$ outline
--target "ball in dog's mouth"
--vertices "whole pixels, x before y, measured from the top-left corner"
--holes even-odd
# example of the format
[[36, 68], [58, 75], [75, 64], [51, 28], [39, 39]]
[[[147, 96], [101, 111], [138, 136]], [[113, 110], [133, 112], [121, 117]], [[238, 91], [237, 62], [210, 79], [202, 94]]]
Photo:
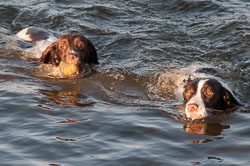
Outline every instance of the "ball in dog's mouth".
[[61, 72], [66, 76], [75, 76], [79, 73], [79, 69], [77, 65], [75, 64], [69, 64], [62, 61], [61, 61], [59, 65]]

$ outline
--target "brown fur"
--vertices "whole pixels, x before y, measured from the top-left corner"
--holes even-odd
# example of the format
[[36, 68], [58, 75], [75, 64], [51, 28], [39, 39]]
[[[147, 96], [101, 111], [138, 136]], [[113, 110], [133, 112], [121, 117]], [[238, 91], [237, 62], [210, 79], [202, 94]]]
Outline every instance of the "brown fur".
[[51, 64], [58, 66], [60, 63], [62, 61], [66, 63], [79, 65], [78, 66], [80, 70], [84, 64], [98, 64], [97, 53], [95, 48], [91, 41], [83, 36], [84, 35], [76, 34], [67, 34], [58, 38], [58, 40], [50, 45], [44, 50], [40, 59], [40, 63]]

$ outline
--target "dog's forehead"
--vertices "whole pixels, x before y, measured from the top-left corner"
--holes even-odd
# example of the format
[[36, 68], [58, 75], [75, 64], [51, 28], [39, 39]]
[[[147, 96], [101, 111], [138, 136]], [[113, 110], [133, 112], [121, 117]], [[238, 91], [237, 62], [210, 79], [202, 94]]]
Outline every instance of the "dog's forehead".
[[208, 79], [205, 84], [207, 86], [214, 89], [218, 89], [218, 88], [222, 87], [222, 85], [218, 80], [214, 79]]
[[216, 87], [221, 87], [222, 85], [218, 80], [211, 78], [205, 78], [203, 79], [196, 79], [191, 81], [186, 85], [193, 87], [197, 87], [199, 83], [200, 84], [202, 82], [203, 82], [203, 86], [207, 85], [205, 86]]
[[60, 35], [59, 40], [67, 40], [68, 42], [72, 42], [76, 40], [84, 41], [85, 39], [82, 35], [78, 34], [67, 34], [62, 36], [61, 37]]

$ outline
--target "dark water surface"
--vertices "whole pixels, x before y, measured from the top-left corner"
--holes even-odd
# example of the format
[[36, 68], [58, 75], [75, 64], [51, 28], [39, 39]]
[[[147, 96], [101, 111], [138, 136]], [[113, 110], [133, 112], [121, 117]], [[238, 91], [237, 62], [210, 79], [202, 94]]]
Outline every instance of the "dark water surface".
[[[123, 166], [138, 165], [149, 166], [182, 165], [250, 165], [250, 77], [250, 2], [246, 0], [146, 0], [113, 1], [55, 0], [0, 0], [0, 7], [0, 156], [1, 165], [50, 165], [73, 166], [78, 165]], [[52, 32], [56, 36], [71, 31], [76, 31], [82, 33], [94, 43], [97, 49], [100, 63], [96, 68], [96, 72], [83, 78], [69, 79], [53, 79], [40, 77], [33, 75], [34, 62], [22, 59], [23, 51], [11, 43], [15, 33], [29, 26], [40, 27]], [[244, 107], [232, 113], [223, 113], [204, 121], [189, 122], [182, 117], [183, 104], [176, 98], [174, 91], [176, 87], [170, 84], [159, 88], [159, 78], [164, 74], [171, 74], [181, 78], [177, 71], [195, 63], [212, 66], [217, 70], [220, 76], [231, 88], [239, 99], [245, 103]]]

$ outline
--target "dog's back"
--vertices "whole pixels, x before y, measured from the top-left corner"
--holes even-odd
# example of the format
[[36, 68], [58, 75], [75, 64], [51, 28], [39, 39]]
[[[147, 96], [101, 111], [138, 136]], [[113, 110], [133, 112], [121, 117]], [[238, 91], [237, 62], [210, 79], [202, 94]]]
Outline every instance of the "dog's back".
[[35, 59], [39, 59], [41, 57], [42, 53], [45, 49], [48, 46], [52, 43], [56, 41], [56, 39], [52, 34], [45, 30], [41, 28], [33, 27], [30, 27], [26, 28], [17, 33], [16, 35], [18, 38], [19, 39], [18, 42], [21, 47], [24, 47], [26, 53], [27, 58]]

